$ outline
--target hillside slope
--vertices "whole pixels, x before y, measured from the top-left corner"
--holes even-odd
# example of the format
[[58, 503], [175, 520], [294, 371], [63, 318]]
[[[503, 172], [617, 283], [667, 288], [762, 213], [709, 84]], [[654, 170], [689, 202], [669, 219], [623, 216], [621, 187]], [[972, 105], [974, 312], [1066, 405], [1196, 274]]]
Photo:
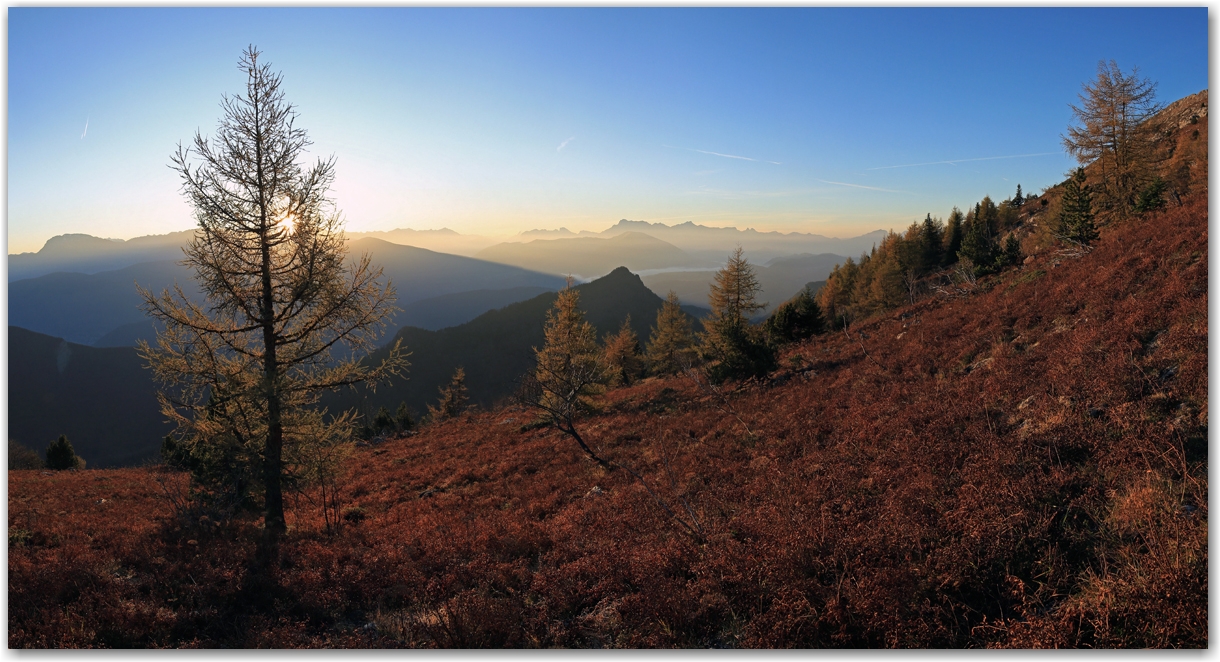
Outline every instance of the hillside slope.
[[[510, 409], [465, 416], [355, 453], [340, 493], [349, 515], [341, 534], [321, 534], [321, 515], [303, 499], [292, 515], [281, 568], [270, 578], [252, 579], [253, 523], [241, 520], [219, 527], [182, 517], [155, 498], [149, 470], [46, 475], [10, 471], [9, 646], [579, 646], [1204, 647], [1208, 646], [1207, 196], [1204, 190], [1183, 206], [1107, 228], [1094, 251], [1076, 258], [1049, 253], [986, 281], [967, 298], [924, 301], [788, 349], [772, 378], [718, 394], [685, 378], [655, 379], [607, 394], [581, 430], [613, 460], [641, 472], [648, 489], [622, 469], [609, 472], [587, 461], [568, 437], [529, 424], [533, 414]], [[701, 533], [689, 536], [660, 506], [654, 494]]]
[[[68, 272], [59, 272], [9, 283], [9, 324], [84, 344], [94, 344], [121, 327], [146, 328], [145, 336], [151, 336], [152, 323], [140, 307], [143, 301], [136, 288], [136, 284], [158, 293], [177, 284], [191, 297], [199, 301], [202, 297], [189, 269], [172, 260], [137, 264], [116, 270], [91, 274]], [[114, 345], [109, 340], [103, 345]]]
[[66, 434], [79, 455], [85, 458], [89, 467], [133, 466], [157, 457], [162, 438], [172, 430], [159, 411], [154, 382], [133, 348], [96, 348], [77, 344], [10, 325], [8, 333], [8, 433], [10, 438], [41, 452], [61, 434]]

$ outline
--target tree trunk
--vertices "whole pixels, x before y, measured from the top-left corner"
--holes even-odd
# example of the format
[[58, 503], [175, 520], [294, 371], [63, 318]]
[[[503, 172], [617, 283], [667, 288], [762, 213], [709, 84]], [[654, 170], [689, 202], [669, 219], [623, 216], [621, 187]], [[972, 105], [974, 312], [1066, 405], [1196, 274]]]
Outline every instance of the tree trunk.
[[[280, 395], [278, 391], [278, 370], [274, 299], [271, 270], [270, 223], [267, 208], [267, 184], [263, 178], [263, 162], [262, 144], [257, 144], [256, 154], [261, 230], [260, 238], [262, 294], [261, 311], [264, 346], [263, 376], [267, 402], [268, 426], [264, 455], [264, 536], [266, 544], [273, 547], [279, 536], [286, 531], [282, 489], [282, 468], [283, 428]], [[256, 126], [260, 123], [259, 110], [256, 106], [255, 111]]]

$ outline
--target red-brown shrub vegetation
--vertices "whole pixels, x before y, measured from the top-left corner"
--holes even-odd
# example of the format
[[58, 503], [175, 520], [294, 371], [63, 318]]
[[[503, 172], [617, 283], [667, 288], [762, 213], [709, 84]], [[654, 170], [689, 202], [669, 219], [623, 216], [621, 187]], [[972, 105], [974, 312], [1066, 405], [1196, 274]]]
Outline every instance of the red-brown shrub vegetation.
[[9, 644], [14, 647], [97, 646], [579, 646], [1204, 647], [1207, 642], [1207, 191], [1185, 205], [1105, 232], [1091, 254], [1067, 259], [1050, 254], [980, 283], [975, 295], [948, 301], [926, 300], [789, 348], [778, 374], [728, 390], [724, 397], [754, 433], [748, 435], [716, 396], [682, 376], [650, 379], [605, 394], [581, 430], [613, 459], [638, 469], [658, 495], [687, 498], [706, 532], [699, 540], [674, 524], [635, 478], [599, 467], [558, 431], [531, 426], [530, 414], [511, 409], [471, 414], [430, 426], [419, 434], [357, 450], [341, 493], [343, 506], [361, 511], [328, 537], [319, 510], [302, 500], [291, 514], [280, 566], [267, 575], [252, 571], [257, 522], [184, 521], [174, 515], [150, 469], [59, 473], [10, 471]]

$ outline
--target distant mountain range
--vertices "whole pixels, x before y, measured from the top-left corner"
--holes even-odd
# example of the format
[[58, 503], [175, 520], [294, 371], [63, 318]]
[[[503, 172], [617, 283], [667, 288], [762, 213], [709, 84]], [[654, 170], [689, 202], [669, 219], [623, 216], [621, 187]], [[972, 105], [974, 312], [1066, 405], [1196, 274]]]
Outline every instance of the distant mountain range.
[[173, 260], [137, 264], [112, 271], [89, 273], [58, 272], [9, 283], [9, 323], [81, 344], [93, 344], [120, 327], [144, 324], [151, 330], [151, 321], [140, 308], [142, 300], [136, 289], [136, 283], [157, 292], [178, 283], [188, 295], [198, 300], [202, 298], [190, 271]]
[[348, 239], [352, 241], [368, 238], [378, 239], [392, 243], [419, 247], [439, 252], [471, 257], [481, 250], [502, 241], [496, 238], [477, 235], [460, 234], [447, 228], [437, 230], [396, 229], [387, 231], [346, 232]]
[[586, 279], [602, 276], [622, 265], [633, 271], [695, 265], [690, 256], [674, 245], [639, 232], [627, 232], [610, 237], [588, 237], [557, 239], [539, 239], [521, 243], [509, 242], [498, 244], [478, 252], [475, 257], [499, 263], [531, 268], [558, 274], [569, 274], [581, 276]]
[[854, 256], [869, 250], [887, 234], [884, 230], [877, 230], [855, 237], [842, 239], [807, 233], [795, 232], [782, 233], [777, 231], [763, 232], [752, 229], [741, 230], [733, 227], [714, 228], [689, 222], [673, 225], [623, 219], [599, 235], [610, 237], [629, 232], [641, 232], [675, 245], [706, 266], [719, 266], [723, 264], [728, 253], [740, 244], [751, 263], [762, 264], [780, 257], [804, 254], [821, 254], [828, 253], [844, 256]]
[[[177, 283], [197, 301], [202, 298], [190, 270], [173, 260], [141, 263], [98, 273], [87, 273], [84, 268], [117, 258], [128, 259], [133, 253], [112, 253], [107, 257], [85, 251], [75, 251], [75, 262], [62, 258], [57, 264], [75, 269], [9, 282], [9, 323], [76, 343], [103, 346], [132, 346], [137, 338], [153, 338], [152, 324], [139, 307], [142, 301], [136, 289], [136, 283], [157, 293]], [[402, 312], [392, 320], [386, 334], [391, 335], [404, 323], [433, 328], [464, 322], [487, 310], [562, 287], [565, 280], [559, 276], [481, 260], [395, 244], [380, 239], [364, 238], [349, 243], [351, 257], [367, 252], [395, 287]], [[70, 241], [78, 247], [97, 246], [109, 240], [88, 241], [77, 238]], [[453, 300], [436, 300], [440, 297], [477, 291], [486, 293]]]

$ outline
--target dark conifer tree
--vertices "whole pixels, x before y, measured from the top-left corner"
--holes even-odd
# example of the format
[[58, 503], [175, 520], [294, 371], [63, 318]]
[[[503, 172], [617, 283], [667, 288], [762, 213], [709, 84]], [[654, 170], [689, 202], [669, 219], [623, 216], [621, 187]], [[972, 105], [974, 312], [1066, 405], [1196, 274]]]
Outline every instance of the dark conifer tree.
[[1024, 257], [1021, 250], [1020, 242], [1016, 237], [1015, 233], [1010, 233], [1005, 241], [1003, 249], [999, 256], [997, 263], [1001, 268], [1020, 264]]
[[399, 431], [404, 432], [412, 430], [415, 426], [415, 422], [411, 416], [407, 404], [403, 400], [397, 409], [395, 417], [395, 422]]
[[771, 341], [780, 344], [800, 341], [825, 331], [825, 322], [820, 309], [812, 293], [805, 287], [795, 297], [777, 308], [764, 324], [764, 329]]
[[977, 204], [972, 216], [967, 224], [958, 257], [967, 259], [973, 264], [976, 275], [983, 275], [992, 271], [996, 261], [997, 253], [992, 229], [989, 221], [990, 217], [986, 203], [991, 203], [986, 197], [982, 203]]
[[934, 269], [942, 263], [943, 258], [942, 251], [945, 229], [939, 220], [933, 219], [929, 212], [920, 229], [919, 239], [923, 255], [922, 259], [924, 270]]
[[944, 250], [942, 255], [944, 267], [950, 265], [957, 261], [963, 238], [963, 214], [958, 208], [954, 207], [947, 220], [944, 236]]
[[58, 439], [50, 444], [46, 452], [46, 467], [53, 470], [61, 470], [74, 469], [79, 467], [81, 463], [80, 459], [75, 453], [73, 447], [65, 435], [60, 435]]
[[386, 408], [383, 406], [379, 408], [374, 417], [372, 426], [375, 434], [380, 434], [389, 430], [393, 429], [395, 424], [393, 419]]
[[1098, 234], [1094, 224], [1091, 193], [1083, 168], [1078, 168], [1065, 183], [1057, 229], [1057, 233], [1063, 240], [1086, 245], [1097, 239]]

